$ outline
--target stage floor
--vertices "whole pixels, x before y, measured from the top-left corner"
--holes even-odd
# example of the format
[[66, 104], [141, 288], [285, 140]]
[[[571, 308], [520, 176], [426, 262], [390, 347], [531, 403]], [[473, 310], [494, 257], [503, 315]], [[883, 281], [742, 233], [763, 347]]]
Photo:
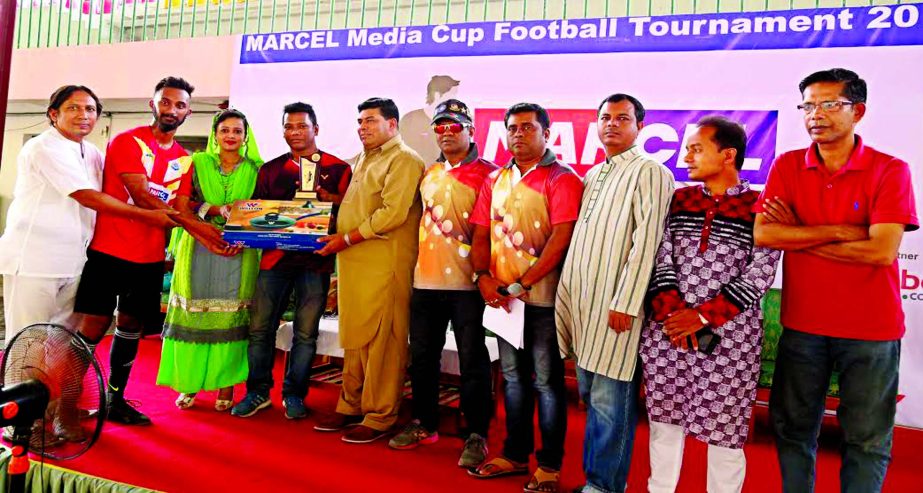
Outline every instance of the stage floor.
[[[444, 434], [438, 443], [411, 451], [391, 451], [385, 438], [370, 445], [352, 445], [342, 442], [338, 433], [313, 432], [314, 415], [333, 409], [339, 390], [335, 385], [319, 383], [311, 387], [307, 403], [313, 414], [305, 420], [292, 421], [284, 419], [279, 392], [281, 358], [277, 359], [273, 407], [250, 418], [239, 418], [213, 411], [214, 394], [200, 396], [192, 410], [178, 411], [173, 404], [176, 395], [172, 390], [154, 385], [160, 350], [160, 341], [152, 337], [144, 339], [126, 396], [140, 401], [141, 409], [153, 419], [152, 427], [126, 427], [108, 423], [97, 445], [81, 458], [57, 465], [89, 474], [157, 490], [180, 492], [297, 491], [322, 492], [398, 491], [405, 492], [520, 492], [526, 476], [477, 481], [456, 466], [462, 439]], [[898, 493], [921, 491], [923, 471], [919, 466], [923, 441], [923, 431], [896, 429], [893, 458], [884, 491]], [[777, 459], [768, 430], [765, 409], [758, 410], [756, 437], [746, 448], [748, 464], [745, 492], [781, 491]], [[585, 415], [573, 402], [569, 407], [566, 453], [562, 476], [562, 491], [569, 492], [584, 481], [581, 469], [582, 440]], [[817, 471], [817, 493], [839, 492], [836, 428], [829, 428], [823, 433]], [[705, 491], [705, 445], [688, 440], [679, 492]], [[628, 491], [644, 492], [648, 474], [648, 426], [643, 422], [638, 425]], [[503, 435], [502, 410], [494, 421], [489, 439], [491, 453], [500, 452]], [[104, 341], [96, 354], [105, 355], [109, 352]], [[445, 419], [446, 430], [453, 428], [453, 420]], [[243, 395], [243, 386], [237, 386], [237, 398]]]

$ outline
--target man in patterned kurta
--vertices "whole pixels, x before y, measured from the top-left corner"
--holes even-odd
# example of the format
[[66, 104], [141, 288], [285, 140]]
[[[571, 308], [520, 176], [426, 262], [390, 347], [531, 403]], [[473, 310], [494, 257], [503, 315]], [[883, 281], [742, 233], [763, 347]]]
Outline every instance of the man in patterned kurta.
[[[721, 117], [707, 117], [699, 122], [697, 130], [688, 140], [686, 158], [690, 179], [704, 184], [683, 188], [675, 192], [649, 292], [651, 320], [642, 332], [641, 347], [650, 430], [651, 475], [648, 486], [651, 493], [673, 492], [679, 479], [685, 434], [708, 443], [708, 492], [740, 492], [746, 467], [743, 451], [759, 373], [762, 332], [762, 317], [758, 301], [772, 284], [780, 252], [753, 246], [753, 206], [759, 195], [738, 178], [745, 157], [746, 133], [740, 125]], [[696, 332], [707, 327], [720, 337], [720, 342], [709, 355], [696, 343]]]

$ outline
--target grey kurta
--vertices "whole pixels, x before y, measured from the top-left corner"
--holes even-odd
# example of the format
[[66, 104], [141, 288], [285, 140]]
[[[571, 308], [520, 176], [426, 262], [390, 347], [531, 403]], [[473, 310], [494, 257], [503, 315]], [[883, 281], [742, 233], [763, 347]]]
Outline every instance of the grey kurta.
[[[584, 179], [585, 189], [581, 208], [562, 273], [555, 306], [559, 345], [563, 357], [573, 351], [581, 368], [616, 380], [631, 381], [638, 357], [638, 346], [644, 317], [643, 302], [654, 263], [674, 185], [673, 175], [666, 167], [652, 159], [636, 146], [591, 168]], [[631, 329], [619, 334], [608, 327], [608, 310], [614, 310], [634, 317]]]

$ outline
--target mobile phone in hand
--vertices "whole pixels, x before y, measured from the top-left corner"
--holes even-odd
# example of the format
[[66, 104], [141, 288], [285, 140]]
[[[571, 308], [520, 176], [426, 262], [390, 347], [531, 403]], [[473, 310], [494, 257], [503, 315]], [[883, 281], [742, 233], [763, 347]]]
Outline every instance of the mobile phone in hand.
[[706, 326], [699, 330], [694, 334], [689, 336], [689, 346], [690, 348], [694, 347], [692, 343], [692, 338], [695, 337], [698, 347], [698, 351], [702, 352], [705, 354], [712, 354], [719, 344], [721, 339], [721, 337], [713, 332], [710, 328]]

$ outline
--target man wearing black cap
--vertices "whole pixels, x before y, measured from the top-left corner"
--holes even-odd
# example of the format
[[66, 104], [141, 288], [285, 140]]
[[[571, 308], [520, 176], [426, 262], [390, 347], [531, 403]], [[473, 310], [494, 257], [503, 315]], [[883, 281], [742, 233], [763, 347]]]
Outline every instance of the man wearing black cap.
[[435, 163], [429, 167], [421, 182], [420, 191], [424, 209], [419, 231], [419, 254], [415, 268], [410, 321], [411, 373], [413, 396], [413, 420], [388, 443], [393, 448], [403, 450], [438, 441], [438, 380], [440, 373], [440, 358], [446, 339], [447, 325], [450, 321], [457, 346], [461, 373], [461, 407], [468, 425], [468, 437], [458, 463], [461, 467], [476, 467], [485, 459], [487, 434], [491, 411], [490, 364], [482, 321], [484, 303], [472, 278], [474, 271], [469, 257], [473, 228], [469, 221], [479, 192], [488, 175], [498, 167], [479, 157], [478, 148], [473, 141], [474, 129], [470, 111], [463, 102], [451, 98], [438, 106], [432, 121], [432, 130], [441, 153]]

